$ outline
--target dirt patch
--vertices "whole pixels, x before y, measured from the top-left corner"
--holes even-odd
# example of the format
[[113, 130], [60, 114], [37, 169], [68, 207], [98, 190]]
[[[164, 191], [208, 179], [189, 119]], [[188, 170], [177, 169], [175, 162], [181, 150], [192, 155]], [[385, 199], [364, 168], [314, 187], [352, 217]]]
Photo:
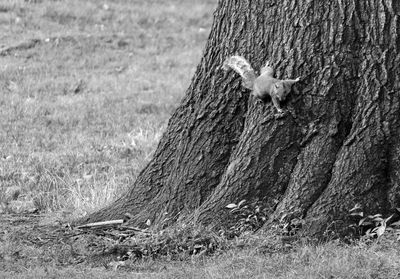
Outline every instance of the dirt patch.
[[37, 267], [45, 267], [49, 265], [61, 267], [82, 265], [92, 267], [102, 267], [106, 269], [117, 269], [132, 270], [137, 267], [137, 263], [149, 260], [160, 259], [178, 261], [186, 261], [204, 255], [210, 255], [227, 248], [228, 241], [213, 232], [206, 230], [197, 231], [187, 226], [173, 230], [153, 231], [126, 226], [122, 224], [108, 226], [84, 228], [71, 227], [68, 223], [60, 224], [58, 220], [49, 222], [48, 217], [33, 214], [7, 215], [0, 215], [0, 269], [7, 271], [15, 271]]
[[68, 252], [69, 240], [68, 230], [65, 226], [54, 224], [42, 224], [46, 218], [45, 216], [33, 214], [2, 214], [0, 218], [0, 269], [7, 271], [17, 271], [24, 268], [46, 265], [50, 263], [55, 263], [58, 265], [65, 265], [77, 263], [81, 260], [72, 253]]

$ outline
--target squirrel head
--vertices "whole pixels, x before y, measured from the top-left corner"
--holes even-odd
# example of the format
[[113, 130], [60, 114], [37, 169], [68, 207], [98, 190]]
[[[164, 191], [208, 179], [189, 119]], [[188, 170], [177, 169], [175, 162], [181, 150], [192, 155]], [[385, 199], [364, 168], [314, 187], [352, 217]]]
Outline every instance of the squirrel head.
[[295, 79], [297, 80], [281, 80], [277, 82], [273, 85], [274, 87], [275, 94], [280, 101], [281, 101], [285, 100], [287, 96], [290, 92], [293, 84], [299, 81], [299, 78]]
[[280, 82], [276, 82], [274, 85], [275, 96], [281, 101], [285, 100], [291, 89], [291, 85], [288, 89], [286, 85], [282, 82], [284, 81], [278, 81]]

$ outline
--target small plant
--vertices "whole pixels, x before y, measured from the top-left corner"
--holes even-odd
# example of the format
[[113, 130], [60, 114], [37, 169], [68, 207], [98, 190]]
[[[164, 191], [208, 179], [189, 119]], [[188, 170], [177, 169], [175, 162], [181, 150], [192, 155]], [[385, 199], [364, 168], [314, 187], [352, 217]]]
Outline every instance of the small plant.
[[267, 207], [263, 206], [261, 202], [257, 202], [249, 203], [245, 200], [241, 200], [238, 204], [233, 203], [229, 204], [226, 207], [234, 217], [236, 221], [233, 226], [229, 227], [229, 231], [235, 235], [238, 235], [246, 231], [254, 231], [262, 227], [267, 220], [268, 213], [271, 211]]
[[295, 216], [294, 212], [290, 214], [288, 213], [283, 214], [279, 220], [279, 224], [278, 224], [281, 234], [285, 236], [292, 236], [296, 235], [299, 230], [304, 226], [305, 220], [301, 218], [297, 217], [293, 217]]
[[[273, 209], [267, 206], [263, 202], [259, 201], [249, 203], [245, 200], [241, 200], [238, 204], [233, 203], [226, 205], [226, 209], [230, 209], [230, 214], [232, 214], [235, 222], [228, 230], [231, 235], [236, 236], [248, 231], [256, 231], [262, 227], [267, 221], [270, 215], [273, 211]], [[304, 226], [304, 220], [298, 217], [294, 217], [295, 213], [287, 213], [282, 215], [280, 219], [271, 227], [282, 236], [293, 236]]]
[[[384, 233], [388, 231], [394, 231], [398, 236], [397, 240], [400, 240], [400, 229], [396, 229], [396, 227], [400, 227], [400, 221], [395, 222], [388, 225], [388, 222], [393, 218], [394, 214], [390, 215], [389, 217], [383, 218], [382, 214], [366, 215], [366, 217], [360, 204], [356, 204], [353, 208], [349, 210], [349, 214], [351, 218], [355, 219], [356, 222], [350, 225], [350, 228], [354, 230], [358, 236], [362, 236], [366, 239], [381, 238]], [[396, 209], [400, 212], [400, 208]]]

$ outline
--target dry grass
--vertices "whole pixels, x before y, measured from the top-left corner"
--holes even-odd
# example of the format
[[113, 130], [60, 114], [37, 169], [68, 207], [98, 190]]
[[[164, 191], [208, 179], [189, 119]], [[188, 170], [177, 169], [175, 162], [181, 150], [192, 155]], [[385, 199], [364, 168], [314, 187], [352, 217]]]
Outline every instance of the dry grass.
[[[110, 202], [132, 184], [141, 169], [147, 164], [171, 114], [178, 105], [190, 81], [209, 31], [216, 0], [199, 1], [183, 0], [156, 1], [124, 0], [102, 1], [86, 0], [57, 1], [53, 0], [7, 0], [0, 3], [0, 211], [11, 211], [5, 196], [6, 189], [14, 185], [20, 190], [19, 201], [33, 201], [36, 208], [47, 213], [51, 220], [84, 215]], [[217, 252], [212, 256], [200, 256], [181, 261], [172, 261], [168, 257], [156, 260], [147, 259], [131, 263], [126, 271], [123, 266], [116, 271], [82, 265], [60, 268], [59, 263], [50, 257], [48, 262], [39, 260], [45, 252], [42, 248], [22, 242], [14, 242], [10, 239], [21, 228], [10, 228], [0, 232], [0, 278], [333, 278], [400, 278], [399, 243], [388, 237], [368, 245], [362, 241], [349, 246], [334, 242], [318, 245], [297, 243], [293, 249], [273, 253], [265, 247], [272, 244], [283, 245], [279, 240], [270, 241], [268, 237], [246, 236], [229, 242], [230, 249]], [[64, 251], [53, 251], [63, 257]]]

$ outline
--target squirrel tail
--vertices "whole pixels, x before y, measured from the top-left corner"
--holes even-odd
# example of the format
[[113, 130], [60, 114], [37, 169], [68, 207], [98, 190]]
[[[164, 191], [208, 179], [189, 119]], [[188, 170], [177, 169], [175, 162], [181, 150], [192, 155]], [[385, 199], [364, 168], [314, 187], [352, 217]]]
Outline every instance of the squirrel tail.
[[223, 67], [224, 70], [228, 70], [230, 68], [232, 69], [239, 74], [242, 78], [244, 87], [252, 90], [254, 85], [254, 82], [256, 78], [254, 69], [252, 68], [250, 64], [246, 59], [241, 56], [231, 56], [224, 62]]

